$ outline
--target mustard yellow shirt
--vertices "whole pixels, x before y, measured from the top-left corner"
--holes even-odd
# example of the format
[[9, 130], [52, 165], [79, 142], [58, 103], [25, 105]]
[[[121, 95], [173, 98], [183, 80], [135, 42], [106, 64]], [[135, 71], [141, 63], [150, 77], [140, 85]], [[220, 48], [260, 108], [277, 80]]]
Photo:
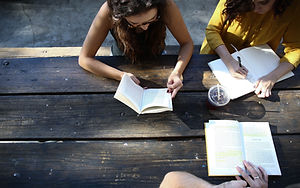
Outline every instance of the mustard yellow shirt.
[[280, 62], [288, 62], [292, 64], [296, 67], [299, 65], [300, 61], [300, 0], [293, 0], [292, 4], [286, 9], [284, 13], [279, 16], [275, 16], [273, 9], [267, 13], [262, 15], [251, 12], [245, 13], [240, 20], [235, 19], [230, 25], [228, 23], [223, 29], [222, 26], [225, 19], [225, 15], [221, 13], [224, 9], [226, 0], [220, 0], [210, 20], [206, 29], [206, 37], [202, 45], [200, 52], [202, 54], [215, 54], [214, 49], [223, 44], [225, 44], [230, 53], [234, 53], [234, 49], [229, 45], [232, 44], [240, 50], [246, 47], [264, 44], [268, 44], [275, 52], [278, 47], [282, 38], [282, 43], [285, 48], [284, 50], [285, 54], [281, 59]]

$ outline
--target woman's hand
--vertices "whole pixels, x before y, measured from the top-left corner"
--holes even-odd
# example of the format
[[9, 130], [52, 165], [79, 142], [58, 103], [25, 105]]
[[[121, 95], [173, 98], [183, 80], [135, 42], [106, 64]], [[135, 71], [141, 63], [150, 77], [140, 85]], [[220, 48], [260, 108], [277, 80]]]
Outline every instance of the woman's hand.
[[175, 97], [177, 93], [183, 85], [181, 78], [183, 76], [176, 73], [172, 72], [169, 77], [168, 80], [167, 84], [168, 90], [168, 92], [170, 92], [173, 99]]
[[226, 46], [224, 45], [219, 45], [215, 50], [215, 51], [219, 56], [222, 60], [228, 69], [231, 75], [234, 77], [242, 79], [246, 78], [248, 72], [247, 68], [242, 65], [242, 63], [240, 67], [240, 63], [232, 57], [232, 56], [229, 52]]
[[255, 93], [256, 93], [258, 97], [269, 97], [271, 94], [271, 90], [278, 79], [290, 71], [291, 71], [294, 69], [294, 65], [288, 62], [280, 62], [277, 68], [267, 75], [262, 77], [259, 79], [258, 80], [255, 85]]
[[274, 78], [269, 74], [265, 76], [264, 76], [257, 80], [254, 87], [255, 87], [255, 94], [259, 97], [261, 98], [268, 97], [271, 95], [271, 90], [276, 82], [276, 79]]
[[126, 74], [138, 85], [140, 84], [140, 81], [131, 73], [123, 73]]
[[[252, 178], [243, 170], [239, 167], [236, 167], [237, 170], [248, 183], [249, 184], [251, 188], [267, 188], [268, 186], [268, 176], [266, 172], [263, 168], [259, 166], [258, 168], [250, 162], [244, 161], [243, 162], [246, 168], [250, 173], [252, 177]], [[242, 179], [238, 176], [236, 176], [237, 181]]]
[[248, 73], [248, 72], [247, 68], [242, 65], [242, 66], [239, 65], [240, 63], [234, 59], [232, 57], [232, 60], [230, 62], [226, 63], [228, 69], [232, 76], [238, 78], [242, 79], [246, 78], [246, 77]]

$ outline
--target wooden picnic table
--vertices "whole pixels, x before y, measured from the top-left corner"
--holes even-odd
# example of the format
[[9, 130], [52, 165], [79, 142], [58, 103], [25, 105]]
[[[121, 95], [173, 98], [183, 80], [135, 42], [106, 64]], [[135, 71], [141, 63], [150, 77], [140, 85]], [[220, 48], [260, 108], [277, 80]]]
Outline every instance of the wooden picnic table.
[[[283, 187], [287, 185], [300, 182], [300, 72], [299, 68], [294, 71], [295, 76], [276, 84], [271, 95], [268, 99], [259, 99], [253, 93], [232, 101], [225, 107], [216, 109], [208, 108], [207, 103], [207, 89], [218, 82], [209, 70], [207, 63], [218, 57], [213, 55], [194, 55], [184, 73], [184, 86], [173, 101], [174, 112], [140, 115], [112, 97], [118, 85], [117, 81], [95, 76], [79, 67], [76, 57], [9, 59], [0, 59], [0, 187], [105, 187], [158, 187], [165, 174], [170, 171], [187, 171], [212, 183], [220, 183], [233, 179], [232, 177], [207, 177], [207, 167], [205, 137], [203, 129], [204, 123], [211, 119], [234, 119], [240, 121], [269, 121], [277, 154], [282, 173], [282, 177], [269, 177], [269, 187]], [[152, 61], [146, 61], [141, 65], [133, 65], [127, 62], [124, 57], [96, 57], [111, 66], [133, 73], [141, 80], [143, 86], [152, 87], [165, 87], [168, 76], [175, 64], [177, 56], [173, 55], [166, 55]]]

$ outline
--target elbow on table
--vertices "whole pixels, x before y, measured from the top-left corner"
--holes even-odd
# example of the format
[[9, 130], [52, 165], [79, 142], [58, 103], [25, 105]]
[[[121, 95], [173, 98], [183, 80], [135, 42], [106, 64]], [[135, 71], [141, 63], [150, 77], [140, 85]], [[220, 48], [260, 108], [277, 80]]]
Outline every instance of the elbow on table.
[[87, 57], [85, 57], [82, 55], [80, 55], [78, 59], [78, 63], [81, 68], [86, 69], [87, 69]]

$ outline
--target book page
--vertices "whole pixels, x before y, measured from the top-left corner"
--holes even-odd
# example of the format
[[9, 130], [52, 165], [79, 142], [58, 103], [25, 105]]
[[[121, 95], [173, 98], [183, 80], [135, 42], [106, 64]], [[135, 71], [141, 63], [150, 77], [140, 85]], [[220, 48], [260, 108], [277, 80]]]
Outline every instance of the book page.
[[[223, 86], [229, 91], [229, 95], [231, 99], [234, 99], [254, 91], [254, 85], [249, 80], [245, 79], [240, 79], [232, 77], [228, 69], [221, 59], [217, 59], [209, 63], [208, 64], [213, 73], [222, 86]], [[237, 54], [236, 52], [231, 55], [237, 60]], [[241, 56], [242, 60], [243, 62], [243, 58]]]
[[[256, 82], [259, 78], [268, 74], [277, 68], [279, 64], [280, 59], [274, 51], [266, 44], [262, 45], [256, 46], [246, 48], [241, 50], [240, 53], [247, 61], [248, 66], [247, 67], [248, 71], [253, 73], [254, 77], [254, 79]], [[294, 75], [291, 71], [278, 80], [279, 81], [285, 79]]]
[[142, 109], [143, 113], [155, 113], [164, 111], [168, 110], [172, 110], [172, 104], [171, 93], [169, 93], [167, 92], [167, 88], [162, 88], [160, 89], [145, 89], [144, 92], [142, 100]]
[[250, 161], [251, 162], [257, 166], [259, 165], [263, 167], [266, 171], [268, 175], [281, 175], [281, 173], [276, 154], [275, 149], [272, 138], [271, 133], [268, 122], [242, 122], [239, 124], [241, 124], [244, 140], [244, 144], [246, 160]]
[[114, 97], [119, 100], [133, 109], [138, 113], [140, 113], [141, 109], [141, 107], [143, 92], [144, 89], [140, 86], [135, 83], [127, 74], [124, 74]]
[[242, 162], [244, 159], [243, 147], [239, 124], [237, 121], [223, 120], [224, 121], [218, 120], [220, 121], [211, 121], [205, 124], [205, 132], [207, 153], [208, 165], [208, 172], [209, 176], [220, 176], [229, 175], [227, 176], [239, 175], [239, 174], [235, 167], [239, 166], [244, 169]]

